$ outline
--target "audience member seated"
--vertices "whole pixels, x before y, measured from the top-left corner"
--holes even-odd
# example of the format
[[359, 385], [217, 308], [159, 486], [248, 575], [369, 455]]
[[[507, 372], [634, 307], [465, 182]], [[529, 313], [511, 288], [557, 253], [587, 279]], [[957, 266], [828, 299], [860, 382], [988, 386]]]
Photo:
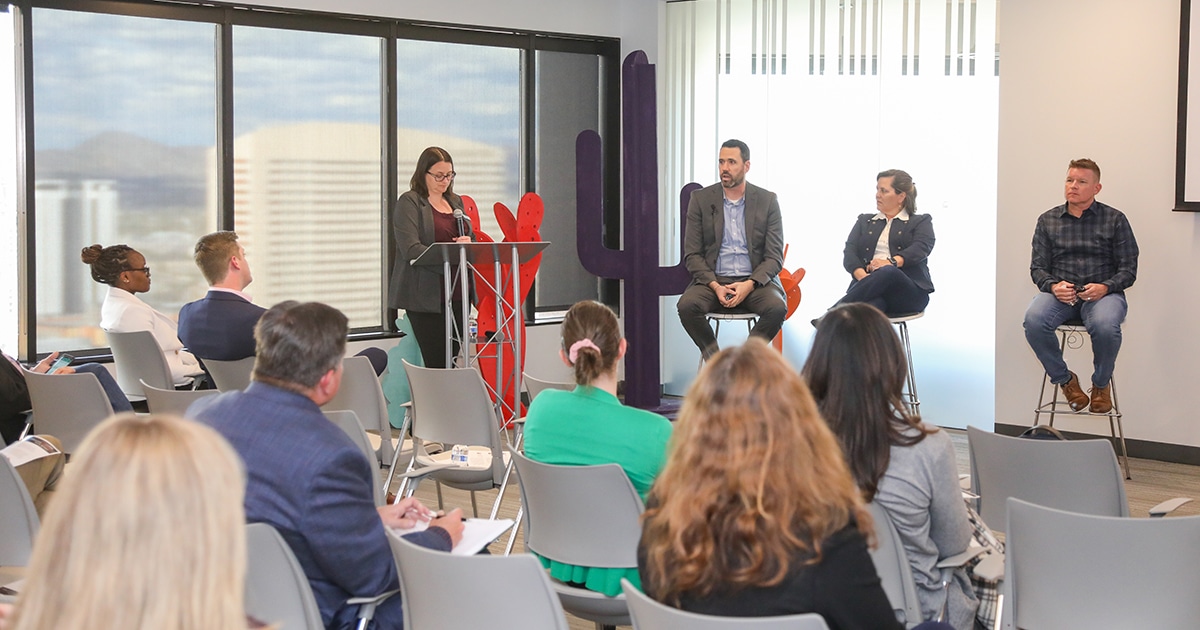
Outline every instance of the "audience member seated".
[[42, 630], [50, 628], [171, 628], [177, 630], [260, 627], [245, 617], [243, 593], [246, 556], [242, 501], [244, 481], [237, 458], [228, 444], [209, 428], [173, 417], [121, 414], [99, 424], [72, 458], [71, 470], [39, 531], [24, 583], [5, 626], [10, 630]]
[[[640, 496], [645, 497], [665, 461], [667, 443], [671, 433], [670, 421], [658, 414], [622, 405], [616, 395], [618, 361], [625, 355], [626, 341], [622, 338], [616, 315], [607, 307], [595, 301], [584, 301], [571, 306], [562, 323], [562, 347], [559, 352], [564, 363], [573, 368], [577, 385], [573, 391], [545, 390], [533, 400], [526, 418], [524, 453], [532, 460], [562, 465], [620, 464]], [[621, 593], [620, 578], [625, 578], [636, 584], [640, 582], [636, 568], [612, 569], [576, 566], [542, 559], [554, 578], [612, 596]]]
[[[21, 364], [7, 355], [3, 355], [6, 360], [0, 361], [0, 434], [5, 444], [10, 444], [19, 438], [25, 424], [25, 413], [31, 409], [31, 403]], [[116, 413], [134, 410], [131, 404], [110, 373], [103, 365], [92, 363], [60, 367], [53, 374], [69, 374], [79, 372], [92, 373], [97, 377]], [[33, 372], [46, 373], [59, 356], [59, 352], [54, 352], [30, 368]]]
[[843, 266], [853, 279], [845, 295], [837, 304], [865, 302], [890, 315], [912, 314], [924, 310], [934, 289], [926, 260], [934, 247], [935, 239], [931, 217], [926, 214], [917, 214], [917, 190], [911, 176], [904, 171], [893, 169], [877, 174], [876, 199], [877, 212], [860, 214], [845, 243]]
[[204, 298], [184, 305], [180, 310], [178, 326], [179, 338], [191, 352], [202, 360], [235, 361], [255, 355], [254, 327], [265, 309], [252, 303], [251, 297], [242, 292], [253, 280], [244, 249], [238, 242], [238, 235], [231, 231], [220, 231], [203, 236], [194, 247], [194, 259], [211, 288]]
[[[244, 507], [248, 521], [272, 524], [288, 543], [309, 580], [327, 629], [352, 628], [358, 607], [346, 604], [349, 598], [376, 595], [399, 588], [398, 575], [384, 527], [412, 527], [417, 519], [429, 521], [429, 529], [407, 536], [416, 544], [448, 552], [460, 539], [463, 527], [461, 509], [439, 518], [413, 498], [375, 508], [370, 464], [350, 438], [323, 415], [320, 406], [334, 397], [340, 385], [348, 325], [345, 315], [326, 304], [285, 301], [264, 312], [255, 329], [257, 356], [250, 386], [244, 391], [231, 391], [195, 402], [187, 415], [215, 428], [234, 446], [249, 473]], [[374, 627], [386, 630], [403, 627], [400, 598], [394, 595], [377, 608]]]
[[[18, 443], [14, 443], [0, 450], [0, 456], [9, 457], [26, 488], [40, 518], [44, 518], [49, 501], [54, 494], [62, 473], [65, 461], [61, 443], [57, 438], [49, 435], [29, 435]], [[15, 451], [31, 447], [37, 454], [37, 458], [25, 458], [23, 463], [12, 462]]]
[[109, 286], [101, 311], [101, 328], [108, 332], [124, 332], [151, 331], [161, 348], [175, 384], [188, 383], [188, 378], [201, 372], [195, 356], [185, 350], [178, 336], [176, 322], [138, 298], [135, 294], [148, 292], [151, 285], [150, 270], [143, 255], [125, 244], [103, 247], [97, 244], [82, 249], [81, 260], [90, 266], [93, 280]]
[[899, 628], [867, 550], [872, 523], [832, 434], [821, 419], [806, 385], [781, 355], [759, 339], [749, 339], [744, 345], [720, 351], [706, 364], [685, 397], [666, 465], [649, 495], [639, 550], [639, 567], [645, 592], [656, 600], [692, 612], [725, 616], [773, 616], [813, 612], [821, 614], [831, 628]]
[[[178, 334], [187, 349], [202, 360], [234, 361], [255, 356], [254, 326], [266, 309], [252, 303], [251, 297], [242, 291], [254, 280], [243, 248], [238, 242], [238, 235], [232, 231], [219, 231], [203, 236], [194, 247], [194, 260], [211, 287], [204, 298], [184, 305], [179, 312]], [[387, 368], [387, 352], [381, 349], [372, 347], [357, 353], [370, 359], [377, 376]]]
[[904, 352], [888, 319], [876, 307], [859, 303], [833, 308], [821, 320], [808, 358], [802, 372], [826, 421], [841, 442], [848, 463], [865, 501], [875, 501], [886, 510], [900, 535], [909, 558], [924, 618], [937, 618], [949, 599], [946, 620], [956, 628], [970, 630], [979, 604], [965, 570], [957, 570], [948, 590], [942, 587], [938, 560], [967, 550], [973, 531], [960, 490], [954, 446], [945, 432], [924, 424], [909, 412], [901, 397], [907, 372]]

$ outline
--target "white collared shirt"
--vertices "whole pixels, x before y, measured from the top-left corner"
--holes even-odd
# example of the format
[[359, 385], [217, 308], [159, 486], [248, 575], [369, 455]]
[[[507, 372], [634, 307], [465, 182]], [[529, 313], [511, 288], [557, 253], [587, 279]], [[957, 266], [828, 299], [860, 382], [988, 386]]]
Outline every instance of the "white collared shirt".
[[253, 303], [252, 297], [244, 292], [228, 288], [211, 286], [207, 289], [211, 292], [214, 291], [220, 291], [230, 293], [242, 298], [248, 302]]
[[[891, 257], [890, 244], [890, 228], [892, 220], [887, 218], [881, 211], [872, 218], [873, 221], [886, 220], [886, 224], [882, 230], [877, 242], [873, 258], [880, 259], [878, 258], [886, 259]], [[903, 209], [893, 218], [906, 222], [909, 220], [909, 213]]]

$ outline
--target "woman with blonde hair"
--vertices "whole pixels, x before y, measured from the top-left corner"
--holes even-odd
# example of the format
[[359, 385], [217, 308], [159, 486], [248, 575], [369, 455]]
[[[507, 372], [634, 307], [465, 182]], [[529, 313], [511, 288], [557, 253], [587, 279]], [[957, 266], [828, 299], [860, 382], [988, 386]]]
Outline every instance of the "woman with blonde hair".
[[245, 524], [243, 506], [244, 481], [240, 461], [230, 446], [212, 428], [170, 416], [124, 414], [112, 417], [95, 428], [73, 456], [68, 474], [39, 532], [22, 589], [7, 625], [8, 630], [111, 628], [171, 630], [224, 630], [252, 625], [245, 616], [243, 591], [246, 566]]
[[[584, 301], [572, 306], [563, 320], [560, 358], [573, 369], [577, 386], [573, 391], [549, 390], [540, 393], [530, 406], [525, 425], [525, 454], [532, 460], [561, 465], [591, 465], [613, 463], [621, 465], [636, 491], [644, 498], [665, 462], [667, 445], [672, 428], [667, 418], [651, 412], [623, 405], [616, 396], [618, 364], [626, 349], [615, 313], [600, 302]], [[625, 578], [636, 584], [640, 583], [636, 567], [610, 569], [578, 566], [543, 560], [554, 578], [611, 596], [621, 593], [620, 579]]]
[[822, 614], [831, 629], [900, 629], [866, 548], [873, 524], [842, 456], [840, 446], [820, 416], [806, 385], [781, 355], [759, 339], [751, 339], [742, 346], [723, 350], [707, 363], [685, 397], [666, 464], [649, 495], [639, 550], [639, 567], [645, 592], [656, 600], [692, 612], [725, 616], [773, 616], [812, 612]]

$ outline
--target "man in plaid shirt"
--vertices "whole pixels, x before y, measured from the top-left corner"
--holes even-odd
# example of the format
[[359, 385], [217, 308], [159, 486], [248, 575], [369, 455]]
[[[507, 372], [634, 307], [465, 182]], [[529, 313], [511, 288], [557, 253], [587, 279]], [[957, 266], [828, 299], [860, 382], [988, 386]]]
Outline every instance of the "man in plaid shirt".
[[[1059, 385], [1072, 410], [1080, 411], [1087, 407], [1094, 413], [1111, 412], [1111, 378], [1122, 338], [1121, 327], [1127, 312], [1125, 290], [1135, 282], [1139, 250], [1129, 222], [1123, 213], [1094, 199], [1101, 189], [1099, 166], [1093, 161], [1085, 158], [1070, 161], [1065, 184], [1065, 204], [1048, 210], [1039, 217], [1032, 241], [1031, 278], [1041, 292], [1031, 303], [1025, 314], [1024, 327], [1026, 338], [1054, 384]], [[1080, 318], [1091, 338], [1094, 358], [1090, 395], [1082, 390], [1077, 376], [1067, 368], [1055, 330], [1062, 323]]]

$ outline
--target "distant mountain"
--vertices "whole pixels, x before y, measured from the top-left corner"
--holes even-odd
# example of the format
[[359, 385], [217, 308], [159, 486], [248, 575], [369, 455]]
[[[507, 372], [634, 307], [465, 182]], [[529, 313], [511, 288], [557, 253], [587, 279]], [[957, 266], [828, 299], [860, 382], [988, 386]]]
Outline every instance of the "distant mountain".
[[71, 149], [58, 149], [38, 151], [36, 155], [36, 179], [169, 180], [179, 182], [201, 183], [206, 177], [206, 155], [210, 148], [193, 146], [177, 147], [161, 144], [133, 134], [115, 131], [98, 134]]

